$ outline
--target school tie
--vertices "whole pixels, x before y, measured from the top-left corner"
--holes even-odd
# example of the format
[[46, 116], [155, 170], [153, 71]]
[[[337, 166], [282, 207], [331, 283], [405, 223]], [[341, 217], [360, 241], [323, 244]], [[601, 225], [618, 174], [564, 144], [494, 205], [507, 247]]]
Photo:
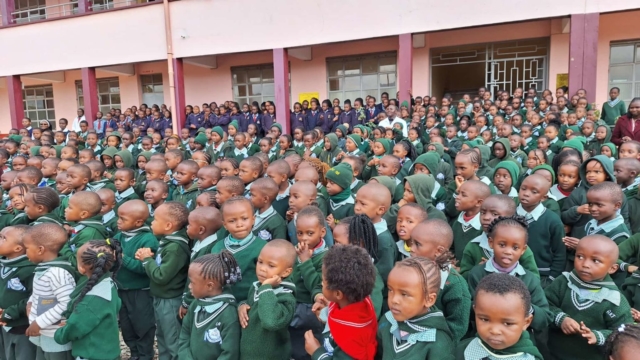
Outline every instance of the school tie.
[[102, 130], [101, 129], [101, 125], [102, 121], [100, 120], [98, 120], [98, 131]]
[[370, 114], [373, 118], [374, 113], [374, 109], [370, 109]]

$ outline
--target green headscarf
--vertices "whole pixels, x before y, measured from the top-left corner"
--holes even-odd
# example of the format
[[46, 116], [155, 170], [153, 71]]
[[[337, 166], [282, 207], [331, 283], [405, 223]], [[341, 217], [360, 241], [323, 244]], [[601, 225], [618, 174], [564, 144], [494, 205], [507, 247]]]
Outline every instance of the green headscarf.
[[381, 138], [376, 140], [376, 142], [378, 142], [382, 144], [384, 149], [385, 149], [385, 155], [389, 155], [392, 153], [393, 147], [391, 140], [384, 138]]
[[41, 146], [33, 146], [29, 149], [31, 157], [32, 156], [36, 156], [40, 154], [39, 151], [40, 153]]
[[17, 142], [19, 145], [21, 142], [23, 137], [19, 135], [10, 135], [9, 138], [10, 139]]
[[437, 183], [434, 176], [423, 174], [415, 174], [404, 178], [404, 180], [409, 183], [410, 186], [416, 200], [416, 203], [426, 210], [429, 218], [438, 218], [445, 219], [444, 214], [432, 204], [432, 194], [434, 191]]
[[320, 155], [320, 160], [330, 165], [332, 164], [333, 160], [342, 150], [338, 147], [338, 136], [334, 133], [329, 133], [324, 136], [329, 140], [330, 150], [323, 149]]
[[[610, 157], [617, 158], [617, 149], [615, 145], [615, 144], [608, 142], [603, 144], [602, 144], [600, 148], [601, 149], [603, 147], [608, 147], [611, 151], [612, 156]], [[600, 151], [600, 153], [602, 153], [601, 150]]]
[[101, 160], [102, 160], [102, 156], [108, 156], [112, 158], [112, 160], [118, 151], [118, 149], [114, 147], [108, 147], [102, 152], [101, 156]]
[[609, 178], [608, 181], [616, 182], [616, 180], [613, 168], [613, 162], [607, 157], [603, 155], [597, 155], [583, 162], [580, 168], [579, 172], [581, 181], [581, 185], [583, 185], [590, 189], [591, 185], [586, 181], [586, 170], [587, 164], [593, 161], [599, 162], [602, 166], [606, 173]]
[[393, 198], [396, 190], [397, 186], [399, 186], [396, 182], [395, 178], [393, 178], [389, 176], [376, 176], [369, 179], [371, 180], [375, 180], [379, 183], [386, 187], [390, 192], [392, 198]]
[[276, 122], [274, 122], [271, 126], [271, 128], [275, 128], [274, 127], [278, 128], [281, 134], [282, 134], [282, 125]]
[[359, 135], [355, 134], [346, 135], [348, 136], [346, 137], [350, 139], [357, 145], [355, 146], [359, 148], [362, 144], [362, 139]]
[[150, 161], [151, 157], [153, 154], [152, 152], [148, 151], [144, 151], [140, 153], [139, 153], [136, 159], [142, 156], [148, 161]]
[[431, 175], [438, 177], [442, 175], [443, 179], [445, 174], [439, 174], [437, 170], [438, 170], [438, 166], [441, 161], [439, 156], [435, 152], [431, 151], [433, 152], [428, 152], [418, 156], [414, 162], [414, 166], [416, 164], [420, 164], [426, 167]]
[[584, 145], [580, 138], [579, 137], [575, 137], [575, 138], [568, 140], [563, 143], [563, 148], [570, 148], [574, 149], [578, 151], [582, 154], [584, 150]]
[[338, 125], [337, 128], [338, 129], [342, 132], [342, 136], [345, 137], [348, 135], [348, 131], [345, 125], [341, 124], [342, 125]]
[[122, 142], [122, 138], [121, 134], [117, 131], [113, 131], [107, 138], [107, 142], [108, 140], [108, 138], [114, 136], [118, 138], [119, 142], [120, 145]]
[[228, 125], [228, 127], [234, 127], [232, 128], [236, 129], [236, 133], [239, 129], [239, 125], [237, 121], [235, 120], [231, 121]]
[[554, 185], [556, 181], [556, 175], [553, 169], [550, 165], [546, 164], [542, 164], [533, 168], [531, 173], [534, 174], [539, 170], [545, 170], [549, 171], [552, 177], [552, 185]]
[[435, 142], [428, 145], [432, 145], [436, 148], [435, 152], [442, 158], [444, 155], [444, 146], [440, 143]]
[[496, 188], [499, 194], [500, 193], [496, 186], [493, 183], [495, 176], [496, 172], [500, 169], [506, 169], [510, 176], [512, 181], [511, 188], [516, 188], [517, 183], [519, 178], [520, 168], [515, 162], [511, 161], [503, 161], [499, 163], [494, 169], [493, 173], [491, 177], [492, 186]]
[[[131, 168], [133, 163], [133, 158], [131, 152], [125, 149], [125, 150], [118, 151], [115, 155], [119, 156], [123, 160], [125, 169], [126, 168]], [[114, 160], [115, 162], [115, 157]]]

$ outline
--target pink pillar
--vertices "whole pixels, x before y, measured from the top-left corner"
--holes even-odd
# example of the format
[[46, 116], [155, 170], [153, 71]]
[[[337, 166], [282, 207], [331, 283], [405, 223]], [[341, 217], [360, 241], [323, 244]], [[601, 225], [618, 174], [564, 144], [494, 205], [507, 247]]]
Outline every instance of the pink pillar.
[[599, 13], [592, 13], [588, 14], [571, 14], [569, 54], [569, 95], [571, 96], [581, 88], [586, 89], [589, 102], [595, 101], [596, 93], [597, 50], [598, 46], [599, 20]]
[[93, 128], [93, 121], [96, 120], [95, 117], [96, 113], [99, 109], [95, 68], [91, 67], [86, 68], [81, 69], [84, 106], [85, 117], [88, 123], [89, 128]]
[[78, 0], [78, 13], [84, 13], [93, 11], [91, 5], [92, 7], [92, 2], [89, 0]]
[[14, 23], [14, 15], [12, 14], [15, 10], [15, 0], [0, 0], [0, 12], [2, 15], [2, 26], [6, 26], [10, 25]]
[[289, 81], [289, 70], [288, 51], [283, 48], [273, 49], [274, 82], [275, 90], [276, 118], [277, 122], [283, 126], [283, 134], [291, 134], [289, 118], [290, 107], [289, 100], [290, 96]]
[[174, 132], [179, 133], [180, 129], [184, 128], [186, 121], [186, 116], [185, 112], [186, 104], [185, 91], [184, 78], [183, 59], [179, 58], [173, 58], [174, 84], [174, 88], [176, 109], [172, 109], [172, 116], [177, 119], [177, 122], [179, 129], [174, 129]]
[[413, 69], [412, 65], [413, 53], [412, 34], [410, 33], [399, 35], [398, 67], [398, 71], [399, 85], [398, 83], [399, 99], [400, 103], [407, 101], [409, 104], [409, 108], [411, 105], [411, 97], [408, 92], [412, 90]]
[[22, 120], [25, 116], [23, 98], [22, 83], [19, 75], [6, 76], [6, 82], [8, 91], [9, 105], [10, 114], [11, 122], [11, 127], [19, 129], [23, 127], [22, 124]]

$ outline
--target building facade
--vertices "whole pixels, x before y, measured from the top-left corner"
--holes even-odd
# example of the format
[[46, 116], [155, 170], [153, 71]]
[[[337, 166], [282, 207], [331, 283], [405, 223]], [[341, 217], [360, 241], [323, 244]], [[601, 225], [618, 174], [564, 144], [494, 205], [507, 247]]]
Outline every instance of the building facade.
[[[398, 91], [401, 100], [413, 95], [431, 95], [475, 93], [480, 86], [511, 91], [517, 87], [555, 90], [557, 86], [568, 85], [572, 94], [581, 87], [587, 90], [589, 101], [601, 106], [611, 86], [618, 86], [625, 101], [640, 95], [640, 3], [636, 0], [594, 0], [536, 1], [510, 0], [464, 1], [399, 0], [393, 3], [379, 0], [277, 0], [182, 0], [167, 2], [137, 2], [133, 0], [0, 0], [0, 76], [7, 79], [0, 82], [0, 133], [6, 134], [11, 127], [19, 127], [23, 115], [38, 120], [74, 119], [78, 107], [84, 108], [87, 120], [93, 120], [96, 112], [146, 103], [173, 105], [177, 127], [184, 121], [183, 106], [230, 100], [244, 102], [275, 100], [277, 109], [289, 109], [292, 102], [311, 97], [349, 99]], [[285, 126], [289, 121], [278, 119]]]

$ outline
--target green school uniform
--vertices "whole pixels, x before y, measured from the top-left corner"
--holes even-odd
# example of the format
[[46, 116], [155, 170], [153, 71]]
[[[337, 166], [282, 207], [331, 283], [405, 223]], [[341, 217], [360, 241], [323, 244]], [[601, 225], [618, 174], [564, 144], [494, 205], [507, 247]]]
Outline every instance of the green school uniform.
[[10, 225], [14, 217], [13, 213], [6, 210], [0, 210], [0, 228], [3, 228]]
[[0, 308], [4, 310], [0, 317], [0, 321], [5, 322], [7, 327], [11, 328], [22, 329], [22, 335], [29, 324], [26, 308], [27, 303], [32, 291], [34, 272], [36, 264], [30, 262], [26, 255], [21, 255], [11, 259], [4, 258], [0, 259], [0, 275]]
[[597, 340], [595, 345], [602, 346], [609, 335], [622, 324], [628, 324], [633, 323], [630, 307], [627, 301], [620, 293], [608, 274], [603, 281], [595, 282], [583, 282], [575, 272], [563, 272], [552, 284], [544, 290], [550, 307], [552, 324], [550, 328], [548, 346], [550, 351], [556, 359], [577, 360], [600, 360], [603, 356], [596, 346], [585, 344], [585, 340], [580, 334], [566, 335], [560, 329], [561, 325], [565, 318], [569, 317], [579, 323], [583, 321], [595, 335]]
[[602, 109], [600, 119], [604, 121], [608, 126], [613, 127], [620, 116], [628, 113], [624, 101], [617, 99], [615, 100], [610, 100], [606, 102], [602, 105]]
[[89, 182], [87, 185], [87, 190], [89, 191], [96, 192], [99, 190], [104, 188], [112, 190], [114, 193], [117, 191], [113, 182], [108, 179], [104, 178], [101, 179], [101, 180]]
[[11, 227], [12, 226], [19, 225], [28, 225], [29, 223], [29, 219], [25, 213], [22, 211], [13, 209], [13, 217], [10, 222]]
[[255, 214], [255, 222], [253, 228], [253, 234], [263, 240], [268, 241], [275, 239], [287, 239], [286, 222], [274, 209], [272, 205], [271, 207], [261, 214], [257, 210]]
[[135, 254], [138, 249], [143, 248], [150, 248], [155, 254], [159, 246], [158, 240], [152, 233], [150, 228], [146, 226], [128, 231], [119, 231], [113, 238], [119, 241], [122, 248], [122, 265], [118, 273], [116, 278], [119, 289], [123, 290], [142, 289], [150, 288], [150, 280], [146, 273], [142, 262], [135, 259]]
[[[474, 239], [473, 239], [465, 246], [460, 264], [460, 272], [465, 279], [468, 275], [468, 272], [475, 266], [485, 259], [486, 260], [493, 256], [493, 249], [489, 246], [487, 234], [483, 233]], [[524, 269], [538, 277], [540, 276], [531, 247], [527, 247], [519, 261], [520, 264]]]
[[449, 158], [454, 159], [459, 151], [461, 150], [462, 145], [462, 141], [455, 137], [452, 139], [445, 138], [445, 147], [449, 148], [445, 152], [451, 157]]
[[[633, 265], [638, 266], [638, 261], [640, 258], [640, 234], [635, 234], [619, 245], [619, 258], [618, 263], [620, 267], [618, 272], [614, 276], [621, 272], [626, 275], [628, 271], [627, 269], [629, 265]], [[633, 308], [638, 309], [640, 306], [640, 282], [640, 271], [637, 270], [629, 276], [627, 276], [621, 288], [622, 292]]]
[[[206, 254], [210, 254], [212, 249], [218, 238], [215, 233], [203, 239], [195, 241], [192, 248], [190, 258], [190, 262]], [[182, 307], [186, 309], [190, 306], [194, 299], [189, 288], [190, 281], [188, 277], [187, 279], [182, 299]]]
[[382, 218], [381, 221], [374, 224], [378, 239], [378, 245], [377, 258], [375, 265], [383, 280], [386, 283], [387, 278], [394, 265], [397, 256], [397, 249], [394, 238], [388, 230], [387, 222]]
[[73, 266], [77, 265], [76, 253], [79, 248], [86, 243], [92, 240], [101, 239], [107, 239], [107, 232], [100, 215], [99, 215], [80, 221], [73, 229], [72, 235], [68, 241], [62, 248], [60, 252], [61, 257], [70, 262]]
[[113, 159], [113, 165], [110, 167], [106, 167], [105, 171], [113, 176], [116, 170], [115, 165], [115, 161], [114, 156], [118, 153], [118, 149], [114, 147], [108, 147], [106, 148], [105, 148], [100, 157], [101, 160], [104, 164], [104, 157], [107, 156]]
[[314, 295], [322, 291], [322, 265], [323, 259], [329, 248], [324, 240], [316, 249], [314, 249], [312, 257], [308, 260], [303, 262], [298, 258], [292, 274], [288, 279], [290, 281], [295, 285], [296, 293], [295, 293], [297, 303], [308, 304], [314, 304]]
[[459, 344], [456, 350], [456, 360], [544, 360], [538, 349], [531, 340], [527, 331], [523, 331], [521, 337], [517, 343], [507, 348], [500, 350], [493, 349], [488, 344], [478, 337], [470, 338], [463, 341]]
[[510, 153], [511, 157], [517, 161], [521, 167], [526, 165], [527, 160], [528, 156], [523, 150], [518, 149], [515, 151], [510, 151]]
[[185, 230], [180, 230], [168, 235], [164, 235], [159, 238], [159, 246], [156, 253], [155, 259], [150, 257], [143, 260], [143, 266], [146, 273], [150, 280], [150, 289], [152, 297], [163, 299], [173, 299], [181, 296], [186, 282], [190, 256], [189, 241]]
[[193, 182], [189, 187], [185, 189], [182, 185], [176, 187], [176, 188], [173, 192], [172, 200], [179, 202], [183, 204], [191, 211], [195, 209], [196, 205], [196, 199], [199, 194], [197, 182]]
[[622, 188], [623, 193], [625, 196], [627, 200], [629, 200], [635, 197], [638, 193], [638, 187], [640, 184], [640, 177], [636, 177], [631, 185], [628, 186], [624, 188]]
[[230, 251], [236, 260], [241, 271], [242, 275], [242, 280], [231, 287], [231, 292], [237, 301], [241, 302], [247, 299], [249, 289], [256, 280], [257, 282], [256, 267], [257, 259], [266, 242], [252, 234], [244, 239], [238, 240], [229, 235], [225, 238], [221, 238], [222, 241], [216, 241], [210, 252], [215, 254], [225, 250]]
[[112, 237], [119, 231], [117, 225], [118, 218], [114, 210], [112, 210], [107, 213], [103, 215], [102, 216], [102, 220], [104, 225], [107, 232], [107, 237]]
[[455, 220], [450, 223], [453, 231], [453, 251], [456, 259], [463, 259], [463, 253], [468, 243], [482, 234], [483, 230], [480, 220], [480, 214], [479, 212], [467, 222], [464, 218], [464, 214], [462, 211]]
[[472, 299], [467, 282], [453, 267], [449, 266], [449, 271], [441, 270], [440, 273], [441, 278], [440, 289], [435, 304], [436, 308], [442, 311], [449, 326], [454, 343], [459, 342], [466, 333], [468, 329]]
[[55, 331], [54, 340], [61, 345], [71, 342], [73, 356], [79, 358], [102, 360], [120, 359], [120, 347], [117, 315], [121, 306], [121, 302], [117, 294], [117, 288], [111, 277], [112, 273], [106, 273], [100, 278], [98, 283], [80, 300], [80, 296], [90, 279], [84, 276], [70, 295], [71, 299], [67, 311], [64, 315], [66, 319], [66, 325]]
[[402, 182], [406, 176], [409, 176], [410, 172], [410, 171], [413, 167], [413, 163], [410, 158], [406, 158], [400, 161], [401, 165], [401, 168], [398, 174], [397, 173], [397, 178]]
[[289, 192], [292, 185], [289, 183], [287, 183], [288, 187], [283, 193], [278, 193], [275, 200], [273, 201], [272, 206], [277, 213], [284, 219], [286, 217], [286, 213], [289, 209]]
[[343, 151], [338, 145], [339, 140], [335, 133], [329, 133], [324, 136], [329, 139], [330, 149], [323, 149], [319, 155], [319, 159], [331, 167], [337, 163], [336, 157]]
[[505, 156], [502, 158], [498, 158], [496, 157], [488, 161], [488, 166], [495, 169], [498, 164], [503, 161], [511, 161], [517, 164], [519, 168], [519, 172], [521, 172], [521, 163], [511, 156], [511, 152], [508, 150], [510, 149], [509, 140], [505, 138], [501, 138], [496, 140], [492, 147], [492, 154], [495, 154], [494, 149], [497, 143], [501, 143], [505, 150]]
[[541, 277], [549, 277], [553, 279], [557, 278], [564, 270], [566, 262], [566, 247], [562, 240], [565, 237], [564, 226], [558, 215], [551, 211], [548, 211], [541, 203], [530, 213], [526, 212], [521, 205], [517, 206], [516, 213], [521, 216], [524, 216], [528, 224], [528, 246], [532, 251]]
[[29, 225], [32, 226], [44, 223], [48, 223], [55, 224], [59, 226], [62, 226], [64, 222], [55, 212], [53, 212], [43, 215], [32, 221]]
[[207, 153], [211, 156], [211, 163], [214, 164], [220, 157], [224, 157], [224, 155], [227, 150], [227, 145], [228, 144], [223, 141], [222, 141], [218, 144], [210, 144], [205, 151]]
[[[540, 279], [532, 273], [527, 271], [518, 263], [508, 274], [516, 277], [523, 281], [527, 287], [531, 296], [531, 304], [533, 311], [533, 319], [531, 325], [532, 329], [540, 331], [546, 329], [548, 325], [549, 314], [549, 306], [543, 290], [540, 283]], [[476, 288], [481, 280], [488, 275], [494, 273], [502, 273], [495, 266], [494, 258], [492, 257], [485, 262], [486, 263], [474, 267], [469, 271], [467, 279], [469, 286], [470, 293], [475, 294]]]
[[288, 327], [293, 317], [296, 305], [295, 290], [295, 284], [284, 280], [278, 287], [274, 288], [270, 285], [263, 285], [256, 281], [250, 286], [246, 303], [250, 308], [248, 312], [249, 322], [248, 326], [242, 330], [240, 359], [252, 360], [257, 359], [290, 360], [291, 346]]
[[[594, 219], [590, 220], [585, 226], [586, 235], [595, 235], [593, 234], [603, 235], [609, 238], [619, 245], [629, 238], [631, 234], [624, 222], [624, 221], [621, 215], [617, 215], [615, 218], [602, 224], [598, 225], [598, 221]], [[626, 272], [616, 272], [610, 276], [619, 288], [621, 287], [626, 277]]]
[[435, 359], [454, 360], [452, 350], [455, 344], [443, 313], [434, 308], [427, 313], [402, 322], [396, 321], [391, 312], [387, 312], [380, 321], [377, 333], [378, 343], [378, 353], [382, 355], [381, 360], [403, 359], [412, 360]]
[[136, 193], [134, 187], [130, 187], [125, 190], [126, 191], [120, 192], [116, 192], [115, 194], [115, 198], [116, 202], [114, 210], [117, 214], [117, 211], [120, 205], [129, 200], [139, 199], [138, 195]]
[[182, 328], [180, 335], [178, 357], [182, 359], [203, 360], [215, 359], [228, 360], [238, 359], [240, 355], [240, 343], [241, 329], [238, 319], [236, 299], [231, 295], [224, 293], [219, 295], [202, 299], [196, 299], [190, 306], [182, 322]]
[[318, 203], [318, 207], [326, 217], [329, 213], [329, 196], [327, 192], [325, 187], [320, 183], [319, 182], [316, 186], [318, 190], [317, 189], [316, 202]]

